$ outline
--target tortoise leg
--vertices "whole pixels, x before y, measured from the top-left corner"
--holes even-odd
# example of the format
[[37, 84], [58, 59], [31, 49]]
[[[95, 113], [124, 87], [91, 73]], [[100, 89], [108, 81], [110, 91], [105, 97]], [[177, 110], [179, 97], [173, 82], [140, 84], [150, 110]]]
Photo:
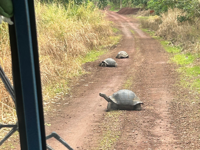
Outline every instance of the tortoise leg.
[[135, 107], [135, 110], [139, 111], [142, 110], [141, 104], [137, 104]]
[[112, 110], [117, 110], [118, 108], [117, 104], [113, 103], [111, 105]]
[[107, 109], [107, 111], [110, 111], [111, 109], [111, 102], [108, 102]]
[[116, 104], [112, 102], [108, 102], [107, 109], [107, 111], [114, 110], [116, 110], [117, 109], [117, 105]]

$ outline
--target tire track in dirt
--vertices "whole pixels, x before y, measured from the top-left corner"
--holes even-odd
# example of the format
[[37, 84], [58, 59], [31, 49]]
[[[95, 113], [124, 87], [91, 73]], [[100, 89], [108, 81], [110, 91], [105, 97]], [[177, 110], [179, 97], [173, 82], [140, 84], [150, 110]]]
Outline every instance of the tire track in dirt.
[[120, 20], [119, 18], [114, 15], [113, 15], [110, 13], [106, 13], [107, 15], [115, 19], [118, 23], [121, 28], [121, 30], [127, 39], [128, 38], [133, 38], [133, 36], [128, 28], [126, 26], [128, 25], [123, 24]]
[[140, 24], [136, 23], [131, 22], [134, 20], [130, 20], [132, 19], [126, 17], [114, 12], [110, 12], [110, 14], [113, 14], [110, 16], [114, 16], [115, 19], [120, 20], [121, 17], [121, 22], [126, 23], [138, 34], [141, 38], [147, 38], [147, 37], [144, 32], [139, 29], [138, 26]]
[[[167, 63], [167, 57], [166, 57], [163, 49], [159, 46], [160, 44], [153, 39], [147, 36], [131, 22], [129, 18], [116, 14], [115, 19], [119, 21], [119, 17], [124, 20], [122, 21], [129, 24], [129, 28], [134, 30], [138, 35], [135, 37], [138, 39], [141, 51], [144, 61], [140, 67], [137, 67], [137, 71], [136, 74], [140, 73], [137, 78], [135, 78], [136, 81], [139, 80], [137, 87], [137, 82], [133, 90], [140, 95], [142, 100], [146, 103], [145, 111], [142, 113], [138, 113], [141, 117], [134, 116], [130, 116], [133, 114], [129, 112], [128, 113], [125, 120], [129, 120], [126, 124], [122, 132], [123, 132], [120, 141], [116, 144], [115, 149], [159, 149], [164, 150], [178, 149], [176, 142], [177, 142], [176, 138], [173, 134], [173, 130], [170, 126], [171, 117], [168, 110], [169, 109], [169, 105], [173, 97], [168, 86], [172, 86], [173, 82], [168, 81], [173, 80], [174, 76], [169, 73], [174, 72]], [[138, 128], [132, 128], [127, 124], [131, 123], [130, 118], [135, 120], [131, 122]], [[144, 93], [149, 96], [143, 97]], [[135, 121], [138, 124], [134, 124]], [[148, 111], [147, 114], [144, 112]], [[111, 12], [112, 14], [115, 12]]]

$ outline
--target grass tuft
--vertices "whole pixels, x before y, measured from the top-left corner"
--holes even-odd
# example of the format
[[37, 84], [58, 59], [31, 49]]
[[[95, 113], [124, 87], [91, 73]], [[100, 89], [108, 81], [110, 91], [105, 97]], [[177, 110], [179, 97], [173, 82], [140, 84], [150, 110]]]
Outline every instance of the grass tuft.
[[133, 83], [133, 76], [132, 76], [128, 77], [128, 78], [124, 84], [123, 87], [125, 89], [131, 89], [131, 87]]
[[178, 54], [174, 55], [174, 57], [172, 58], [172, 62], [173, 61], [177, 64], [184, 65], [193, 63], [193, 62], [195, 58], [193, 55], [189, 54]]
[[101, 140], [100, 141], [100, 145], [98, 149], [108, 150], [112, 150], [114, 145], [117, 141], [119, 138], [121, 134], [120, 130], [121, 124], [120, 120], [120, 116], [124, 114], [123, 113], [122, 111], [113, 111], [106, 113], [105, 119], [104, 120], [102, 124], [104, 125], [102, 125], [103, 131], [103, 136]]
[[86, 54], [84, 58], [81, 57], [80, 59], [81, 59], [83, 64], [87, 62], [92, 62], [98, 59], [98, 57], [102, 55], [108, 51], [104, 50], [100, 51], [94, 50], [89, 51], [87, 54]]

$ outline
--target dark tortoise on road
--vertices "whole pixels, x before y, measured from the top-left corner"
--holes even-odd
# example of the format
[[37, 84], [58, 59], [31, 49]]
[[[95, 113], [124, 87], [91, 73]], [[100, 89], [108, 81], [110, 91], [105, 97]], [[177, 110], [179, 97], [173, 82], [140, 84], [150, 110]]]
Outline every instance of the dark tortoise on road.
[[120, 58], [118, 59], [123, 58], [129, 58], [129, 54], [128, 56], [127, 52], [123, 51], [121, 51], [117, 54], [116, 58]]
[[141, 109], [141, 104], [143, 104], [143, 101], [142, 103], [138, 97], [137, 97], [135, 93], [129, 90], [123, 89], [124, 90], [119, 90], [119, 91], [110, 96], [109, 97], [104, 94], [100, 93], [98, 94], [102, 97], [108, 102], [107, 109], [108, 111], [113, 110], [119, 110], [117, 109], [126, 110], [141, 110], [142, 108]]
[[117, 67], [117, 64], [115, 60], [111, 58], [108, 58], [106, 59], [99, 64], [99, 66], [106, 67]]

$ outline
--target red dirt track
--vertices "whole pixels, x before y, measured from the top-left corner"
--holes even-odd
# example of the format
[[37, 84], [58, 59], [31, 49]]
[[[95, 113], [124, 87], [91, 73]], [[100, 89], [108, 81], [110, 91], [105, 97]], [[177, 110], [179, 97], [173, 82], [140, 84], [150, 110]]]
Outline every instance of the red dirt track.
[[[45, 122], [52, 125], [50, 127], [46, 126], [46, 133], [47, 135], [54, 131], [60, 135], [70, 146], [76, 150], [87, 150], [98, 149], [100, 142], [99, 142], [103, 137], [103, 129], [100, 128], [102, 123], [105, 119], [107, 103], [103, 98], [99, 96], [99, 92], [110, 95], [119, 90], [124, 88], [124, 85], [128, 79], [132, 79], [129, 89], [135, 92], [136, 94], [144, 103], [142, 111], [122, 111], [122, 115], [120, 115], [120, 134], [119, 139], [108, 149], [113, 150], [166, 150], [181, 149], [178, 138], [174, 135], [174, 128], [171, 123], [171, 119], [172, 117], [169, 110], [173, 95], [172, 87], [175, 81], [176, 77], [173, 66], [167, 63], [168, 59], [168, 55], [160, 45], [160, 43], [139, 29], [138, 21], [119, 14], [114, 12], [106, 11], [107, 19], [114, 22], [122, 32], [123, 38], [116, 48], [112, 50], [108, 53], [100, 57], [97, 61], [85, 64], [84, 68], [91, 73], [84, 75], [76, 80], [69, 96], [64, 99], [61, 107], [55, 107], [56, 111], [45, 117]], [[112, 58], [116, 60], [118, 64], [118, 67], [99, 67], [98, 64], [106, 58]], [[54, 139], [48, 140], [48, 144], [57, 150], [62, 150], [66, 149]], [[124, 50], [129, 54], [129, 59], [117, 59], [115, 58], [118, 52]]]

